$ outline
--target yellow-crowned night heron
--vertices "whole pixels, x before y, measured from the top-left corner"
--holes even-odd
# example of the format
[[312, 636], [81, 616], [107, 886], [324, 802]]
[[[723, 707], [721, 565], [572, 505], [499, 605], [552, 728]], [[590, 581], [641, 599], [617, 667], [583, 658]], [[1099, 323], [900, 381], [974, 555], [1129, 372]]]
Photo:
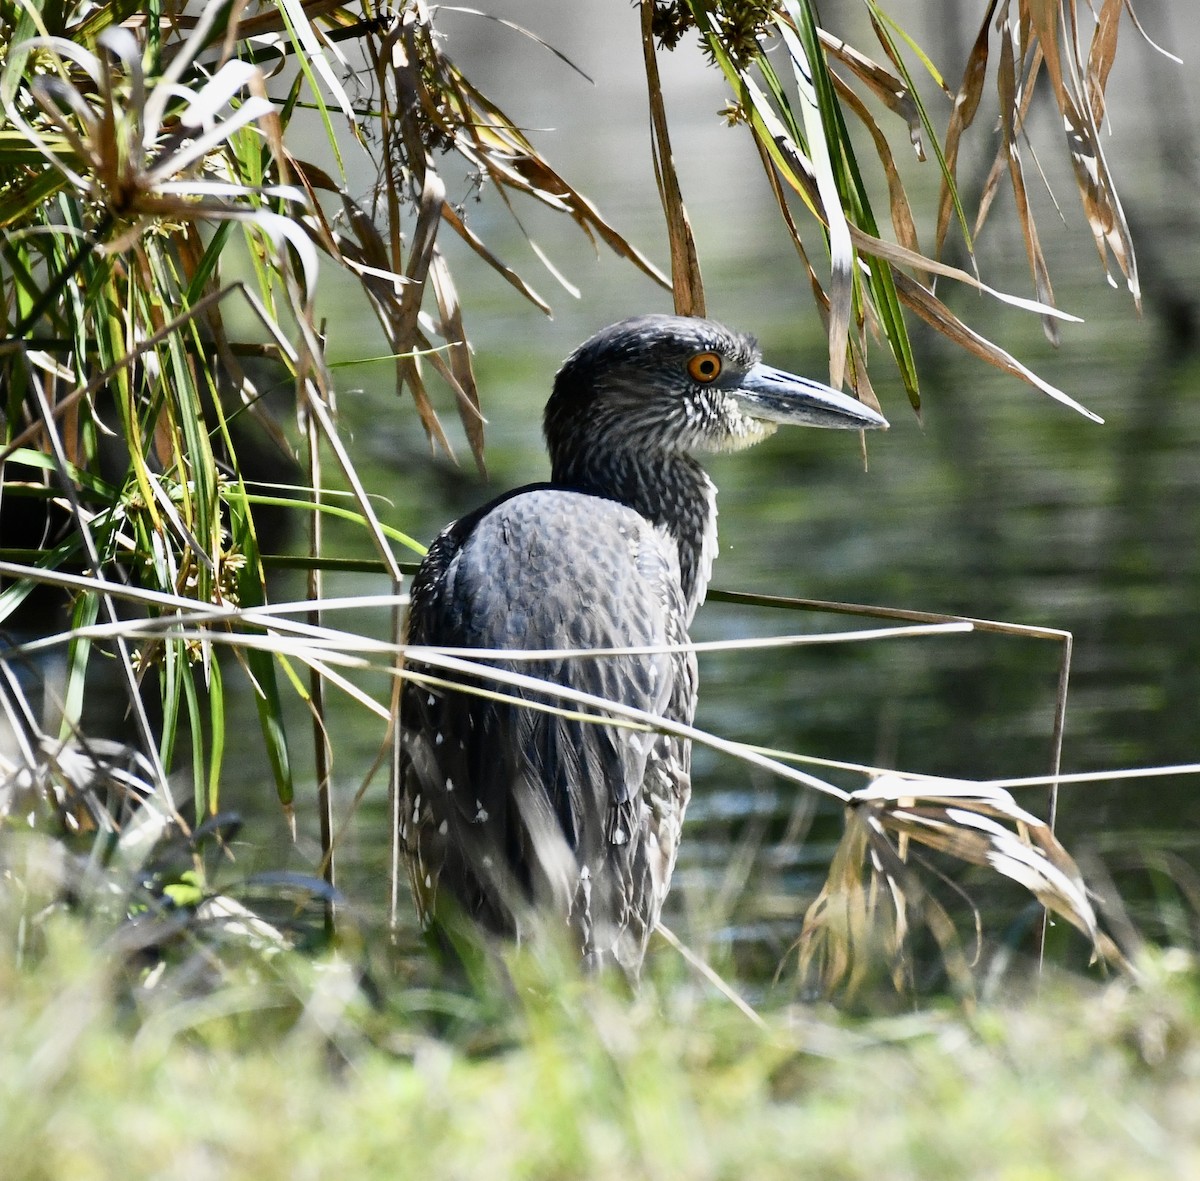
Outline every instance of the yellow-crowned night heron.
[[[763, 365], [755, 340], [705, 320], [650, 314], [607, 327], [574, 351], [558, 372], [543, 421], [553, 469], [550, 483], [518, 488], [452, 524], [434, 541], [411, 586], [409, 644], [481, 649], [662, 648], [658, 653], [490, 663], [689, 724], [698, 701], [695, 655], [677, 650], [705, 593], [717, 547], [715, 487], [692, 454], [741, 449], [768, 437], [779, 423], [854, 429], [887, 427], [880, 414], [825, 385]], [[561, 917], [589, 965], [613, 962], [636, 974], [669, 887], [690, 789], [690, 743], [678, 737], [597, 724], [492, 698], [408, 681], [402, 694], [403, 760], [400, 835], [422, 924], [443, 923], [464, 915], [499, 933], [520, 934], [532, 913]], [[460, 674], [456, 679], [543, 705], [572, 703]], [[438, 671], [413, 661], [414, 672]]]

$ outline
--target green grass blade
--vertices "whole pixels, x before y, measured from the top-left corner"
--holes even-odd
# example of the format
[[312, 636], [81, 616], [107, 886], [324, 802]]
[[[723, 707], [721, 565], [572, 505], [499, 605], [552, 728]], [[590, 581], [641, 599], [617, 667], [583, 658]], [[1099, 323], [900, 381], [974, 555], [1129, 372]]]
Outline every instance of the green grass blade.
[[[276, 673], [275, 659], [270, 652], [250, 647], [243, 654], [254, 689], [254, 697], [258, 719], [280, 802], [286, 808], [291, 808], [295, 793], [282, 701]], [[236, 578], [238, 601], [245, 609], [266, 605], [265, 577], [250, 507], [252, 501], [241, 482], [226, 488], [226, 502], [229, 514], [232, 551], [242, 556]]]
[[206, 817], [206, 790], [207, 778], [205, 770], [203, 710], [200, 705], [196, 683], [196, 667], [189, 667], [182, 676], [180, 682], [188, 720], [192, 766], [193, 802], [197, 819]]
[[207, 786], [208, 815], [216, 815], [220, 808], [220, 789], [226, 734], [225, 699], [220, 661], [216, 654], [212, 652], [208, 665], [209, 724], [210, 746]]
[[[66, 741], [77, 732], [82, 716], [85, 690], [91, 654], [93, 649], [91, 641], [86, 636], [73, 635], [68, 647], [66, 685], [63, 700], [63, 714], [60, 738]], [[75, 599], [71, 614], [72, 633], [96, 623], [100, 607], [100, 597], [91, 595], [80, 595]]]

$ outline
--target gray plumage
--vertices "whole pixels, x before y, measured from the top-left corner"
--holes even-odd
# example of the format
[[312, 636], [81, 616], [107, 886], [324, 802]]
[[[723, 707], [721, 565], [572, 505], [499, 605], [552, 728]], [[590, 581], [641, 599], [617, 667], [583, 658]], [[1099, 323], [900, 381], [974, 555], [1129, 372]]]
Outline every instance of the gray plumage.
[[[502, 649], [664, 648], [687, 643], [689, 623], [703, 599], [716, 549], [716, 490], [692, 453], [737, 449], [761, 440], [780, 422], [859, 428], [887, 425], [878, 414], [829, 388], [761, 365], [755, 341], [710, 321], [658, 315], [623, 321], [589, 339], [562, 365], [546, 408], [545, 432], [552, 465], [551, 483], [518, 489], [454, 523], [436, 539], [412, 584], [408, 642], [415, 645]], [[636, 975], [670, 884], [690, 789], [690, 745], [680, 738], [591, 723], [474, 695], [406, 682], [402, 695], [401, 843], [423, 925], [466, 915], [499, 934], [520, 935], [534, 913], [557, 917], [567, 925], [586, 963], [614, 962]], [[690, 725], [696, 712], [697, 676], [693, 653], [662, 651], [651, 655], [562, 658], [496, 664]], [[560, 704], [548, 695], [487, 684], [529, 701]]]

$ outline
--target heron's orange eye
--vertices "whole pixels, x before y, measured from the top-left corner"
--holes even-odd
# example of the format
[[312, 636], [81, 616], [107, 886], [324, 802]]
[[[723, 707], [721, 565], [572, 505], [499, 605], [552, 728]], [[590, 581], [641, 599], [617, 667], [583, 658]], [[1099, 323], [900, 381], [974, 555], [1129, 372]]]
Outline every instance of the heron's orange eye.
[[695, 381], [703, 383], [711, 383], [720, 375], [722, 368], [722, 358], [714, 352], [702, 352], [692, 356], [687, 363], [687, 370], [689, 374]]

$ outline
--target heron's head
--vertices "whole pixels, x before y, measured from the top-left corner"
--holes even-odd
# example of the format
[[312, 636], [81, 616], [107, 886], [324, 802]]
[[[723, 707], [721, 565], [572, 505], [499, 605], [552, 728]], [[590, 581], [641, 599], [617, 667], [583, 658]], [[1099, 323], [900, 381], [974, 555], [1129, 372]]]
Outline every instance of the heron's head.
[[783, 423], [842, 429], [887, 428], [886, 420], [864, 404], [823, 384], [762, 364], [756, 340], [709, 320], [657, 314], [628, 319], [604, 329], [576, 349], [559, 370], [545, 413], [545, 434], [555, 468], [601, 450], [683, 453], [737, 450], [762, 440]]

